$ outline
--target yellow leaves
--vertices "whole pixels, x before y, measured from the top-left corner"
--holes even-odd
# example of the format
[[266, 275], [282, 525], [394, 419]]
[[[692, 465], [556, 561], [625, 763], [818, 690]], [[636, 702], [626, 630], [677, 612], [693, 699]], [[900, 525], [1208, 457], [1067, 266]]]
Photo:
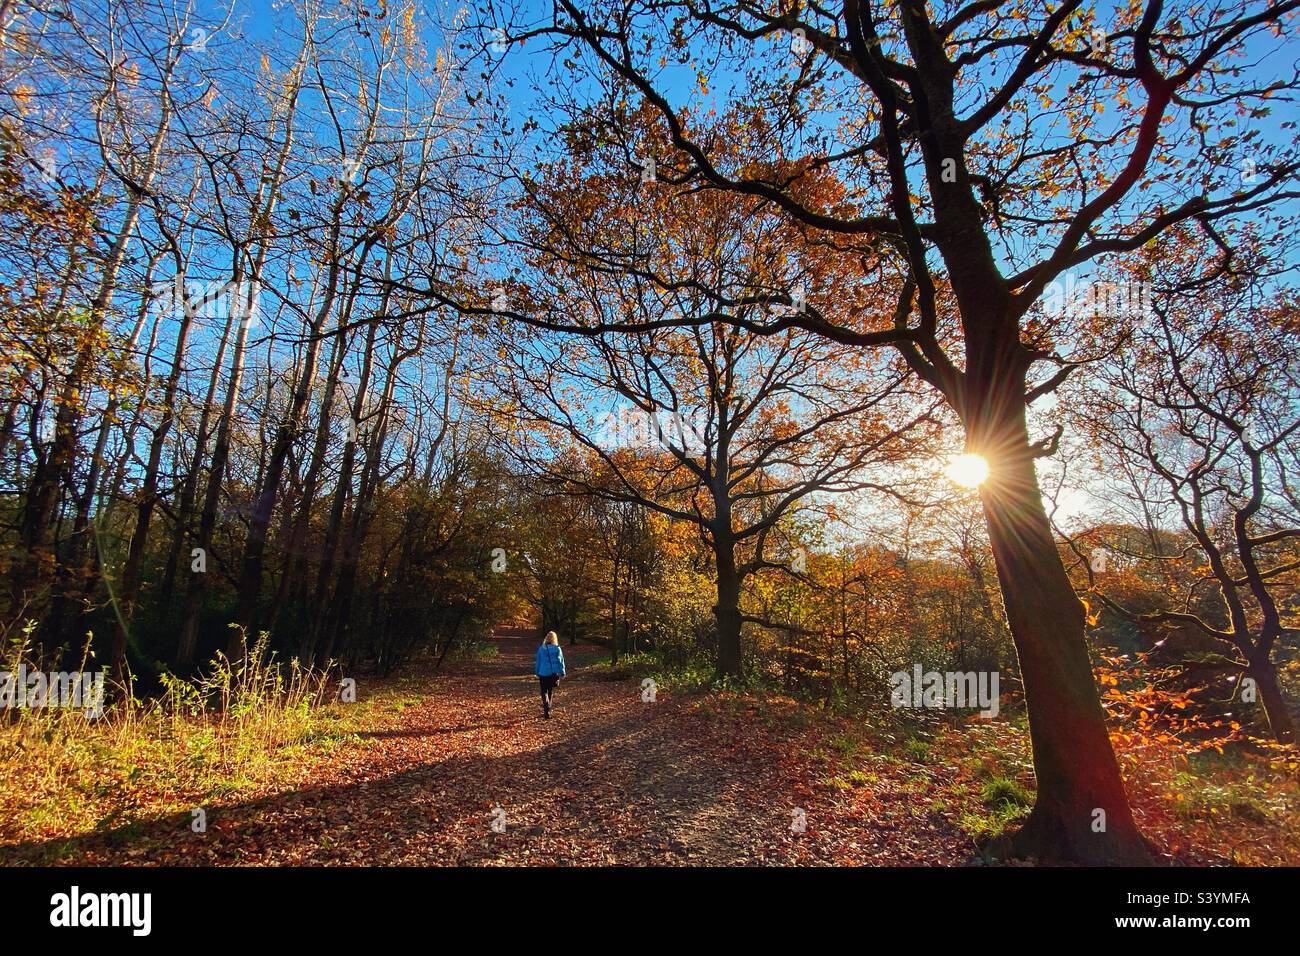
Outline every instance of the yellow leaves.
[[[1090, 603], [1087, 599], [1080, 598], [1080, 601], [1084, 608], [1086, 621], [1088, 626], [1094, 626], [1098, 623], [1099, 617], [1099, 612], [1093, 612]], [[1103, 678], [1102, 682], [1104, 685], [1105, 681]]]

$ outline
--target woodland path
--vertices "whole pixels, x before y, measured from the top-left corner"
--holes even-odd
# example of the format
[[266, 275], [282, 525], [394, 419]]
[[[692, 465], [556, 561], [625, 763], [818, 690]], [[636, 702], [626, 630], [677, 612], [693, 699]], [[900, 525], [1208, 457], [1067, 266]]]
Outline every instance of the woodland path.
[[[808, 754], [808, 742], [764, 719], [755, 706], [716, 707], [707, 696], [658, 693], [655, 703], [642, 702], [640, 685], [631, 679], [611, 680], [583, 665], [604, 656], [594, 647], [567, 648], [571, 673], [556, 692], [554, 717], [543, 722], [531, 663], [537, 640], [532, 632], [497, 629], [495, 658], [456, 663], [418, 688], [409, 706], [330, 753], [304, 786], [251, 801], [207, 809], [208, 832], [198, 835], [174, 815], [61, 842], [61, 863], [315, 865], [340, 864], [456, 865], [625, 864], [635, 865], [952, 864], [971, 859], [972, 844], [946, 817], [928, 810], [916, 774], [937, 773], [939, 768], [914, 768], [848, 791], [824, 786], [827, 770]], [[806, 830], [792, 830], [796, 807], [805, 811]], [[497, 807], [504, 811], [504, 833], [492, 832]], [[22, 856], [42, 847], [27, 845]]]

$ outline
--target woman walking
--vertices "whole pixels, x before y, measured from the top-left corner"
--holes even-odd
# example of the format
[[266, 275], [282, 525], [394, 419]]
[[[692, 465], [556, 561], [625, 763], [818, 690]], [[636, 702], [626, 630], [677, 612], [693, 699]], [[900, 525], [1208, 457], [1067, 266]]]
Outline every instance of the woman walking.
[[561, 678], [565, 676], [566, 671], [563, 653], [559, 645], [557, 633], [551, 630], [546, 635], [536, 653], [534, 672], [539, 679], [544, 719], [550, 719], [553, 691]]

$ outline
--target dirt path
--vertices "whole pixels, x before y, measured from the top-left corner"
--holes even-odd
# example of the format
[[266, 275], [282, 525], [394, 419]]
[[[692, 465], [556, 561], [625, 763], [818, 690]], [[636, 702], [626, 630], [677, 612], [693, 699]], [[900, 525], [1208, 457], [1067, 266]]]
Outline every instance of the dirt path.
[[[436, 679], [387, 728], [363, 733], [364, 745], [345, 745], [316, 773], [314, 786], [247, 803], [208, 809], [208, 832], [197, 835], [174, 817], [134, 825], [125, 832], [76, 838], [65, 847], [65, 863], [272, 864], [653, 864], [657, 865], [839, 863], [887, 864], [958, 863], [970, 856], [970, 844], [948, 821], [917, 809], [918, 801], [896, 780], [845, 793], [818, 785], [826, 770], [810, 759], [797, 740], [771, 733], [759, 716], [711, 708], [705, 698], [658, 694], [655, 703], [644, 702], [635, 681], [602, 679], [578, 665], [557, 691], [554, 719], [541, 721], [535, 680], [531, 675], [532, 637], [499, 636], [496, 659], [459, 665]], [[805, 831], [791, 829], [798, 809], [804, 810]]]

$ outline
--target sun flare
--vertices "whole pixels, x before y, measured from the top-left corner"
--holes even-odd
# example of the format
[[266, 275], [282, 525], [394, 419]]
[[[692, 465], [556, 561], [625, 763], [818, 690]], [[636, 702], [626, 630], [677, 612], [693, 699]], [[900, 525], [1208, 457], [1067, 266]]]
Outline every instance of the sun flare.
[[954, 457], [945, 470], [948, 477], [954, 482], [962, 486], [972, 488], [977, 487], [985, 481], [989, 474], [989, 466], [985, 458], [978, 454], [968, 453]]

